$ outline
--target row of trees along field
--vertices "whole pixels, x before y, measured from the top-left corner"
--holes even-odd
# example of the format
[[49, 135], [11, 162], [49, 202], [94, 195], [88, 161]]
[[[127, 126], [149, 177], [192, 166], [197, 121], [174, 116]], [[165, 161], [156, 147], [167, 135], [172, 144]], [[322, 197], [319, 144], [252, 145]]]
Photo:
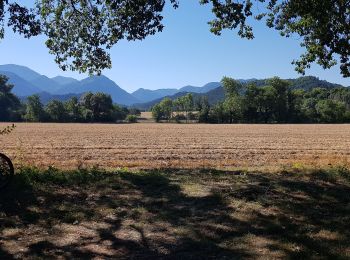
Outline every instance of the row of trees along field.
[[15, 121], [44, 122], [115, 122], [125, 120], [129, 122], [135, 122], [140, 111], [136, 109], [130, 109], [113, 104], [111, 96], [103, 93], [94, 93], [89, 92], [85, 94], [79, 99], [77, 97], [73, 97], [69, 100], [65, 102], [57, 100], [51, 100], [48, 104], [44, 105], [41, 101], [38, 95], [29, 96], [25, 102], [21, 102], [20, 99], [11, 92], [13, 85], [7, 83], [8, 78], [0, 75], [0, 121]]
[[224, 77], [222, 83], [225, 90], [225, 100], [216, 104], [210, 105], [206, 96], [199, 96], [193, 97], [192, 93], [174, 100], [166, 98], [152, 108], [152, 113], [153, 117], [157, 122], [162, 121], [172, 121], [195, 120], [204, 123], [346, 123], [350, 122], [350, 89], [344, 88], [334, 88], [330, 89], [322, 88], [317, 88], [307, 91], [300, 89], [292, 90], [289, 86], [289, 82], [276, 77], [269, 80], [266, 86], [258, 87], [253, 84], [243, 84], [230, 78]]

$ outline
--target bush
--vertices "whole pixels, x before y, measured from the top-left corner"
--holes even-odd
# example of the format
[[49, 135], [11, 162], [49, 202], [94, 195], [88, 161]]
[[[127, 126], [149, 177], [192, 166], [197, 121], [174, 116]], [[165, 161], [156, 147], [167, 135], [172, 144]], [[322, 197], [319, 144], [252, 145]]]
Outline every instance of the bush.
[[333, 166], [327, 169], [322, 169], [314, 172], [313, 175], [315, 177], [318, 179], [328, 182], [335, 183], [340, 180], [347, 181], [345, 182], [350, 182], [350, 171], [347, 167], [341, 166]]
[[129, 115], [126, 117], [126, 121], [129, 123], [137, 123], [137, 116], [135, 115]]

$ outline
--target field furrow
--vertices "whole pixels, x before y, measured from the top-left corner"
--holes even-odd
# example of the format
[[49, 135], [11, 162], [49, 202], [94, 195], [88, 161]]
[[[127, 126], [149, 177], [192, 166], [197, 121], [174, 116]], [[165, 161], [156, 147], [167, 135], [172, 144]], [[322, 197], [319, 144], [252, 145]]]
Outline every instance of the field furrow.
[[1, 137], [1, 150], [11, 156], [17, 164], [33, 164], [40, 167], [54, 166], [64, 168], [73, 168], [83, 166], [98, 166], [108, 168], [122, 167], [149, 168], [165, 167], [184, 168], [212, 167], [219, 168], [242, 167], [280, 167], [286, 165], [300, 164], [304, 165], [321, 166], [332, 164], [350, 164], [350, 125], [226, 125], [172, 124], [34, 124], [18, 123], [15, 131], [11, 135]]

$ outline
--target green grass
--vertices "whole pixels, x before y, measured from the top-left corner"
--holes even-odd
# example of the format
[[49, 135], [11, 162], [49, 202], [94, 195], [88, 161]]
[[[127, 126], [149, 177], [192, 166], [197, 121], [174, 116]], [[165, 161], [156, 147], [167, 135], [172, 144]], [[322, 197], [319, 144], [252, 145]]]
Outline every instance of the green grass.
[[126, 170], [113, 172], [109, 172], [97, 169], [69, 171], [61, 171], [52, 167], [45, 171], [33, 168], [21, 169], [7, 188], [1, 191], [0, 204], [0, 258], [105, 258], [150, 259], [159, 258], [182, 259], [283, 258], [315, 258], [350, 259], [350, 171], [343, 167], [331, 167], [327, 169], [313, 170], [298, 167], [298, 169], [287, 169], [279, 173], [269, 173], [242, 171], [194, 170], [166, 170], [130, 172]]

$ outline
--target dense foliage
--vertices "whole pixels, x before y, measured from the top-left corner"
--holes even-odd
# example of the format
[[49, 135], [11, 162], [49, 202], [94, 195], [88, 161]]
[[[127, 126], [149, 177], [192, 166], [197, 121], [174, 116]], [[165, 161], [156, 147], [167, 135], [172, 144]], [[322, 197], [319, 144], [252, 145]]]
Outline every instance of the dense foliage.
[[[90, 92], [84, 94], [80, 99], [73, 97], [65, 102], [57, 100], [53, 100], [45, 105], [42, 103], [38, 95], [33, 95], [28, 97], [25, 102], [21, 103], [19, 99], [15, 95], [11, 93], [13, 86], [7, 83], [8, 79], [4, 76], [0, 76], [0, 121], [11, 121], [16, 122], [20, 121], [37, 122], [115, 122], [125, 120], [128, 115], [137, 115], [141, 112], [136, 109], [130, 109], [113, 104], [111, 96], [103, 93], [96, 93], [94, 94]], [[127, 122], [135, 122], [135, 119], [131, 118]]]
[[[0, 0], [0, 39], [4, 37], [4, 24], [8, 25], [16, 32], [22, 34], [27, 38], [43, 34], [47, 36], [46, 44], [50, 52], [55, 56], [55, 60], [63, 70], [69, 69], [93, 73], [100, 73], [102, 69], [112, 67], [108, 49], [124, 38], [130, 41], [143, 39], [163, 30], [163, 16], [164, 8], [166, 1], [176, 8], [181, 1], [175, 0], [123, 0], [117, 1], [103, 0], [38, 0], [35, 5], [18, 4], [15, 0]], [[300, 36], [301, 44], [306, 50], [299, 60], [293, 61], [298, 72], [304, 73], [311, 63], [316, 62], [324, 68], [331, 68], [339, 58], [341, 74], [346, 77], [350, 77], [350, 43], [349, 39], [350, 29], [350, 2], [343, 0], [289, 0], [285, 1], [269, 0], [198, 0], [203, 5], [211, 5], [214, 18], [209, 24], [211, 28], [211, 32], [219, 36], [224, 29], [238, 29], [239, 36], [249, 39], [254, 38], [253, 29], [250, 23], [250, 19], [264, 20], [267, 26], [279, 31], [282, 36], [288, 37], [295, 34]]]
[[20, 108], [20, 100], [12, 93], [11, 92], [14, 86], [10, 84], [7, 83], [7, 78], [4, 76], [0, 75], [0, 120], [3, 121], [13, 120], [16, 119], [18, 109]]
[[[160, 103], [155, 105], [152, 109], [152, 115], [154, 119], [158, 122], [162, 120], [167, 120], [168, 122], [173, 119], [177, 120], [175, 121], [181, 121], [179, 120], [184, 119], [187, 121], [192, 118], [192, 114], [194, 106], [193, 95], [190, 93], [186, 95], [181, 97], [180, 97], [173, 101], [169, 98], [164, 98]], [[180, 113], [173, 113], [175, 112], [182, 112]]]
[[[319, 78], [312, 76], [304, 76], [293, 79], [286, 79], [290, 85], [290, 89], [293, 90], [301, 89], [307, 91], [309, 91], [315, 88], [324, 88], [329, 89], [338, 88], [342, 88], [343, 86], [339, 84], [331, 83], [325, 80], [320, 80]], [[208, 99], [209, 104], [213, 105], [221, 101], [225, 98], [225, 91], [221, 83], [218, 82], [218, 87], [215, 88], [204, 93], [192, 93], [194, 99], [197, 100], [204, 96]], [[250, 79], [246, 80], [239, 80], [243, 85], [242, 90], [246, 88], [244, 87], [252, 83], [258, 87], [262, 87], [268, 85], [269, 79]], [[149, 110], [164, 98], [158, 98], [148, 102], [134, 105], [141, 110]], [[178, 92], [173, 95], [165, 96], [173, 100], [185, 95], [190, 92]]]
[[263, 86], [257, 86], [254, 82], [250, 84], [244, 84], [226, 77], [222, 79], [222, 84], [225, 90], [225, 99], [211, 106], [206, 96], [201, 96], [194, 98], [189, 94], [174, 101], [168, 98], [157, 104], [152, 109], [153, 118], [158, 122], [162, 120], [171, 121], [179, 121], [179, 119], [190, 120], [194, 120], [205, 123], [350, 123], [350, 89], [342, 87], [336, 88], [315, 88], [310, 90], [296, 89], [292, 89], [289, 81], [279, 79], [277, 77], [267, 80], [267, 84]]

